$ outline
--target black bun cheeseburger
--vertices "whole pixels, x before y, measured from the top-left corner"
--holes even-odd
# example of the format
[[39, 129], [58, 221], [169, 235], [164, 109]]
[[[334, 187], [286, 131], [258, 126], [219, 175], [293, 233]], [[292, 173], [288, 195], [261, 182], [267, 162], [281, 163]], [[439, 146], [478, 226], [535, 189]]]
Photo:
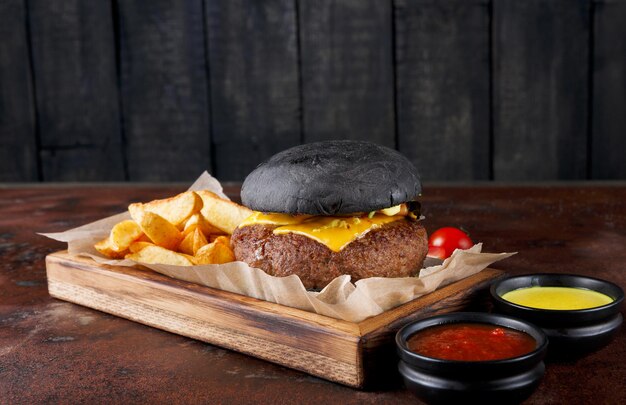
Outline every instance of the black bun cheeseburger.
[[414, 275], [421, 267], [428, 250], [426, 230], [419, 222], [419, 204], [415, 200], [421, 193], [421, 184], [417, 170], [409, 160], [395, 150], [368, 142], [350, 141], [327, 141], [296, 146], [275, 155], [257, 167], [244, 181], [241, 193], [242, 203], [256, 212], [234, 231], [231, 241], [236, 258], [275, 276], [298, 275], [306, 288], [323, 288], [335, 277], [345, 274], [350, 275], [353, 281], [369, 277], [404, 277]]

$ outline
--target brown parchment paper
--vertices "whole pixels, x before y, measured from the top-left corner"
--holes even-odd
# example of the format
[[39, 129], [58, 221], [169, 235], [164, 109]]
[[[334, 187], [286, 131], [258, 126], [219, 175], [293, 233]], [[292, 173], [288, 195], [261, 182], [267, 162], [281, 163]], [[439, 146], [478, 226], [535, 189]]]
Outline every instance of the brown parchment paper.
[[[395, 278], [372, 277], [352, 283], [348, 275], [337, 277], [320, 292], [306, 290], [297, 276], [279, 277], [270, 276], [260, 269], [253, 268], [242, 262], [236, 262], [219, 265], [179, 266], [140, 263], [142, 265], [167, 276], [304, 310], [352, 322], [358, 322], [431, 292], [441, 287], [479, 272], [494, 262], [511, 256], [516, 253], [481, 253], [482, 243], [465, 250], [458, 250], [441, 264], [421, 269], [417, 277]], [[125, 212], [63, 232], [42, 234], [50, 238], [68, 243], [68, 251], [71, 255], [92, 257], [98, 263], [121, 266], [135, 266], [136, 262], [129, 260], [111, 260], [100, 255], [93, 247], [94, 243], [107, 237], [112, 227], [119, 221], [130, 218], [129, 212]], [[221, 184], [205, 171], [192, 185], [189, 190], [207, 189], [225, 198]]]

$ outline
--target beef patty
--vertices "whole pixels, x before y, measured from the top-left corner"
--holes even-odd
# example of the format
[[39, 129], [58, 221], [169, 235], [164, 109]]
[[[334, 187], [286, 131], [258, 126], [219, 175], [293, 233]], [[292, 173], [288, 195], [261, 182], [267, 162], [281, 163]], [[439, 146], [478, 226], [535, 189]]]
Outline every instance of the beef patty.
[[334, 252], [322, 244], [308, 237], [292, 233], [276, 235], [272, 233], [275, 226], [259, 224], [244, 226], [236, 229], [231, 238], [231, 242], [236, 258], [271, 275], [278, 276], [298, 275], [307, 289], [321, 289], [336, 277], [345, 274], [350, 275], [353, 282], [363, 278], [374, 277], [402, 277], [413, 276], [421, 267], [428, 250], [428, 244], [426, 230], [419, 222], [407, 219], [402, 219], [384, 225], [367, 233], [362, 237], [353, 241], [339, 252]]

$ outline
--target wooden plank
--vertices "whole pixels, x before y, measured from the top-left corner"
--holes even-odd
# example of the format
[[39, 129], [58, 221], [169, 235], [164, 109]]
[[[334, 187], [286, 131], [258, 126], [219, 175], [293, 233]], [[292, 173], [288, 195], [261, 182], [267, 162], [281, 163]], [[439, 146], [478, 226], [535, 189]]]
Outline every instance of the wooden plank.
[[215, 0], [207, 2], [206, 23], [211, 87], [212, 125], [215, 165], [214, 173], [219, 179], [241, 181], [257, 164], [277, 152], [299, 143], [300, 139], [300, 107], [298, 81], [297, 35], [295, 5], [293, 0], [252, 1], [242, 0]]
[[306, 142], [336, 139], [354, 139], [367, 140], [395, 148], [394, 87], [392, 9], [392, 3], [373, 0], [324, 0], [299, 3], [299, 19], [303, 112], [303, 133]]
[[487, 1], [413, 1], [397, 0], [395, 6], [397, 84], [398, 149], [414, 162], [426, 180], [469, 180], [489, 178], [489, 115], [490, 111], [489, 62], [489, 7]]
[[0, 1], [0, 60], [0, 182], [15, 181], [38, 181], [38, 158], [35, 128], [35, 113], [31, 66], [28, 45], [26, 23], [26, 9], [24, 0]]
[[592, 134], [592, 163], [591, 174], [593, 179], [626, 179], [626, 138], [624, 134], [626, 126], [626, 1], [596, 1], [594, 9], [593, 77]]
[[125, 179], [122, 153], [119, 105], [115, 59], [115, 42], [111, 4], [105, 1], [89, 3], [78, 0], [62, 0], [58, 1], [34, 0], [28, 2], [32, 49], [41, 150], [43, 180], [59, 181], [72, 180], [121, 180]]
[[187, 181], [195, 179], [202, 171], [210, 168], [209, 110], [202, 0], [141, 0], [141, 1], [118, 1], [121, 57], [121, 86], [124, 128], [127, 144], [129, 180], [172, 181]]
[[494, 67], [494, 179], [499, 180], [544, 180], [585, 179], [587, 174], [588, 94], [589, 20], [589, 1], [499, 0], [493, 4]]
[[353, 387], [364, 387], [366, 382], [382, 381], [381, 376], [394, 373], [395, 363], [389, 353], [395, 332], [409, 321], [431, 315], [463, 309], [481, 288], [503, 273], [490, 269], [450, 285], [391, 310], [358, 323], [344, 321], [277, 304], [169, 278], [151, 271], [134, 268], [100, 265], [90, 259], [73, 257], [63, 251], [46, 256], [48, 287], [52, 296], [119, 316], [141, 323], [248, 354]]
[[[264, 313], [262, 324], [258, 318], [258, 310], [254, 305], [250, 306], [235, 297], [231, 300], [216, 299], [214, 295], [198, 293], [191, 290], [172, 287], [166, 283], [154, 285], [147, 276], [140, 282], [129, 284], [120, 283], [118, 277], [112, 277], [112, 273], [86, 267], [74, 266], [72, 271], [67, 271], [64, 262], [52, 260], [50, 268], [53, 285], [59, 282], [79, 285], [97, 290], [100, 294], [125, 297], [115, 303], [106, 302], [107, 307], [123, 313], [124, 301], [135, 301], [154, 308], [175, 313], [183, 317], [188, 317], [214, 325], [217, 319], [232, 329], [236, 329], [237, 333], [251, 336], [278, 344], [290, 346], [299, 345], [328, 357], [333, 356], [339, 361], [355, 365], [356, 359], [353, 349], [357, 341], [357, 335], [345, 334], [320, 325], [309, 325], [299, 319], [280, 314]], [[151, 323], [158, 323], [153, 318], [154, 313], [149, 311], [143, 314], [137, 314], [137, 320], [147, 319]]]
[[[290, 309], [291, 314], [265, 311], [261, 301], [226, 292], [174, 281], [150, 271], [99, 265], [82, 259], [74, 260], [66, 254], [48, 255], [46, 262], [49, 291], [52, 296], [90, 307], [135, 321], [238, 351], [304, 371], [348, 385], [358, 386], [361, 382], [360, 370], [357, 363], [358, 334], [348, 333], [314, 321], [320, 316], [309, 317], [307, 312]], [[299, 311], [303, 316], [292, 316]]]

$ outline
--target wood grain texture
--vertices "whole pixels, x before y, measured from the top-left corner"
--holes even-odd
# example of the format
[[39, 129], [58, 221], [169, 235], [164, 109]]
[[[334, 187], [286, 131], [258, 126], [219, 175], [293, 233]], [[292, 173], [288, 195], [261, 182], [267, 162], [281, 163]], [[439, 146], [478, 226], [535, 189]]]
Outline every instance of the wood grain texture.
[[[362, 388], [369, 379], [370, 383], [382, 380], [376, 376], [394, 373], [395, 361], [388, 362], [395, 332], [407, 322], [429, 315], [463, 309], [477, 290], [501, 275], [500, 271], [490, 269], [440, 289], [406, 304], [359, 323], [352, 323], [244, 296], [172, 279], [148, 270], [100, 265], [90, 259], [71, 257], [65, 251], [46, 256], [46, 264], [49, 292], [54, 297], [70, 301], [155, 327], [251, 355], [350, 386]], [[383, 365], [389, 369], [387, 373], [380, 371]]]
[[299, 1], [299, 20], [304, 136], [306, 142], [336, 139], [350, 139], [367, 140], [395, 148], [394, 91], [392, 5], [391, 1], [363, 0]]
[[38, 153], [37, 149], [34, 99], [30, 56], [29, 51], [25, 0], [0, 1], [0, 181], [38, 181]]
[[498, 0], [493, 3], [494, 67], [494, 179], [501, 180], [585, 179], [587, 172], [588, 99], [589, 73], [588, 67], [590, 6], [588, 1]]
[[593, 179], [626, 179], [626, 138], [625, 134], [626, 128], [626, 1], [596, 1], [594, 5], [593, 65], [592, 122], [591, 146], [592, 160], [591, 174]]
[[43, 180], [58, 181], [119, 180], [125, 179], [122, 151], [119, 101], [115, 60], [115, 46], [113, 20], [110, 3], [106, 1], [88, 3], [78, 0], [62, 0], [58, 1], [34, 0], [28, 2], [38, 119], [40, 139]]
[[128, 170], [130, 180], [188, 181], [194, 179], [203, 171], [210, 167], [210, 144], [208, 90], [202, 0], [160, 0], [152, 1], [142, 0], [138, 1], [118, 1], [120, 33], [121, 71], [121, 92], [123, 99], [123, 118], [127, 147]]
[[398, 149], [415, 163], [425, 180], [454, 180], [489, 179], [489, 111], [489, 9], [487, 1], [409, 1], [397, 0], [395, 4], [398, 131]]
[[297, 48], [297, 26], [294, 0], [249, 1], [214, 0], [206, 2], [206, 24], [211, 88], [212, 126], [214, 153], [214, 174], [222, 180], [241, 180], [259, 163], [277, 152], [299, 143], [301, 127], [300, 122], [299, 82]]

